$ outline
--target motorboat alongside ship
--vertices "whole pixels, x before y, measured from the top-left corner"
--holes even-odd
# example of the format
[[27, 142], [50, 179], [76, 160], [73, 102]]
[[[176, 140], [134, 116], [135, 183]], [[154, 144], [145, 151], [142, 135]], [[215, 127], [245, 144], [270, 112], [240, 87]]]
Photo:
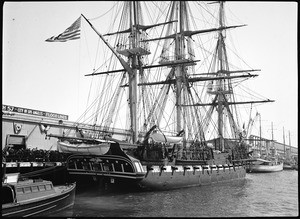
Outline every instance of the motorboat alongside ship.
[[62, 210], [73, 206], [75, 199], [75, 195], [76, 183], [69, 184], [67, 185], [53, 186], [52, 182], [50, 181], [40, 179], [19, 179], [19, 173], [14, 173], [12, 174], [6, 174], [4, 179], [2, 183], [1, 193], [2, 201], [2, 217], [18, 217], [41, 216], [48, 216], [52, 213], [57, 212]]

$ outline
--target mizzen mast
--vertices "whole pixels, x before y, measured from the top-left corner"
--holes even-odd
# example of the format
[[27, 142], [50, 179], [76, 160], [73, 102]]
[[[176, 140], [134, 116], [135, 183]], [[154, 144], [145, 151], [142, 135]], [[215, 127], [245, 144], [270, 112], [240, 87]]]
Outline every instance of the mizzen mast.
[[[212, 63], [212, 68], [209, 74], [214, 75], [215, 79], [214, 81], [212, 80], [208, 85], [207, 89], [207, 93], [215, 96], [210, 104], [202, 103], [196, 105], [202, 106], [211, 105], [206, 117], [204, 127], [209, 122], [214, 108], [216, 109], [217, 115], [218, 146], [221, 151], [224, 151], [225, 147], [225, 127], [227, 127], [225, 123], [225, 115], [229, 122], [229, 129], [231, 130], [232, 138], [237, 139], [241, 139], [244, 137], [240, 128], [238, 118], [236, 112], [236, 104], [247, 104], [268, 102], [272, 102], [272, 100], [252, 101], [247, 101], [239, 102], [235, 101], [235, 97], [233, 91], [231, 79], [241, 77], [253, 77], [258, 75], [252, 75], [248, 72], [253, 71], [258, 71], [256, 70], [248, 70], [232, 71], [229, 69], [229, 65], [226, 48], [225, 41], [226, 36], [225, 33], [226, 26], [224, 16], [224, 2], [220, 0], [219, 13], [219, 20], [218, 18], [219, 27], [217, 44], [214, 57]], [[232, 74], [242, 73], [244, 72], [248, 74], [232, 76]]]
[[[209, 90], [208, 93], [215, 95], [216, 95], [217, 105], [218, 120], [218, 124], [219, 144], [222, 151], [224, 150], [224, 117], [223, 112], [225, 103], [227, 102], [227, 98], [226, 95], [229, 95], [233, 93], [232, 90], [231, 83], [230, 85], [230, 80], [227, 80], [228, 83], [226, 84], [224, 79], [221, 79], [216, 81], [216, 89], [214, 90]], [[230, 75], [225, 72], [227, 71], [228, 72], [229, 70], [227, 57], [226, 52], [224, 39], [223, 30], [218, 31], [218, 38], [216, 50], [217, 55], [215, 56], [217, 60], [215, 60], [216, 66], [217, 64], [218, 72], [217, 77], [229, 76]], [[222, 1], [220, 2], [219, 13], [219, 25], [221, 28], [224, 27], [224, 6]], [[231, 114], [232, 113], [228, 113], [231, 118], [231, 122], [234, 123], [234, 119], [230, 116]], [[237, 124], [231, 124], [235, 129], [236, 125]], [[227, 104], [227, 109], [230, 112], [229, 108]], [[235, 138], [238, 136], [234, 136]]]

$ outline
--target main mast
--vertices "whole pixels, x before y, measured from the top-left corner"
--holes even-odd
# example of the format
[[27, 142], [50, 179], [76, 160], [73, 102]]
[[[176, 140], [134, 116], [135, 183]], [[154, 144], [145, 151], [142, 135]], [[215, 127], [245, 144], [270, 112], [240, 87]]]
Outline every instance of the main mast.
[[[182, 66], [177, 66], [176, 69], [176, 75], [175, 73], [176, 79], [176, 123], [177, 121], [176, 131], [179, 132], [182, 130], [182, 122], [181, 118], [182, 114], [182, 106], [181, 108], [182, 100], [182, 88], [183, 70]], [[184, 35], [182, 35], [184, 29], [183, 24], [183, 5], [187, 2], [183, 1], [179, 1], [179, 34], [176, 35], [175, 44], [175, 51], [176, 57], [175, 55], [175, 60], [180, 60], [182, 59], [184, 54], [183, 55], [184, 48], [183, 50], [184, 44]]]
[[[166, 80], [162, 81], [150, 82], [139, 84], [140, 85], [156, 85], [163, 84], [170, 88], [169, 84], [174, 86], [175, 104], [175, 131], [180, 134], [183, 129], [185, 132], [185, 138], [193, 139], [198, 138], [204, 140], [203, 128], [201, 124], [200, 113], [198, 109], [190, 106], [196, 106], [197, 94], [193, 95], [194, 90], [193, 89], [192, 83], [198, 81], [217, 80], [221, 81], [221, 77], [194, 77], [194, 70], [192, 66], [195, 65], [194, 60], [195, 55], [192, 47], [193, 41], [191, 37], [197, 34], [205, 33], [238, 27], [239, 26], [230, 26], [226, 27], [222, 24], [217, 28], [198, 30], [193, 31], [190, 29], [188, 13], [190, 11], [188, 2], [184, 1], [174, 1], [171, 5], [171, 9], [169, 15], [169, 22], [176, 20], [178, 21], [176, 25], [170, 23], [166, 35], [167, 36], [151, 39], [152, 41], [165, 39], [166, 40], [163, 46], [160, 63], [161, 64], [172, 64], [171, 69]], [[223, 79], [231, 77], [235, 78], [237, 76], [227, 76], [230, 74], [225, 72], [226, 68], [221, 67], [224, 69]], [[219, 45], [219, 51], [223, 50], [222, 45]], [[174, 51], [170, 46], [174, 43]], [[219, 60], [223, 59], [221, 54]], [[222, 62], [220, 66], [224, 66]], [[220, 103], [222, 102], [220, 97]], [[231, 103], [227, 103], [229, 106]], [[246, 76], [249, 77], [250, 74]]]
[[[223, 129], [223, 104], [225, 100], [225, 96], [223, 95], [225, 92], [224, 86], [223, 84], [223, 80], [219, 80], [221, 81], [218, 81], [220, 90], [220, 92], [218, 96], [218, 105], [217, 109], [218, 115], [218, 129], [220, 140], [220, 144], [223, 152], [224, 148]], [[224, 38], [222, 32], [223, 31], [219, 31], [218, 38], [218, 58], [220, 69], [220, 71], [224, 70], [223, 57], [223, 53], [222, 55], [224, 44]], [[223, 20], [224, 13], [223, 8], [223, 2], [220, 2], [219, 17], [219, 23], [220, 27], [224, 27]]]
[[[137, 94], [138, 96], [137, 89], [137, 75], [138, 57], [136, 53], [134, 53], [130, 58], [129, 56], [129, 61], [131, 61], [132, 74], [129, 74], [129, 95], [130, 117], [130, 121], [131, 127], [130, 127], [132, 135], [132, 143], [136, 143], [137, 141], [137, 135], [138, 131], [137, 122]], [[129, 37], [130, 37], [130, 48], [133, 49], [137, 47], [138, 34], [136, 28], [138, 24], [137, 13], [138, 8], [137, 6], [137, 2], [135, 1], [131, 1], [130, 4], [130, 23], [131, 33]]]

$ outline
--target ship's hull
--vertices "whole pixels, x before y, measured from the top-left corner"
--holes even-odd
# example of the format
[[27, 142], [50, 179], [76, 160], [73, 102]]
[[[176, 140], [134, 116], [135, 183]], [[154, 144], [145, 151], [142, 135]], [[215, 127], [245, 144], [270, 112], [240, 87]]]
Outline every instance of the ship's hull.
[[283, 169], [283, 163], [279, 163], [281, 164], [268, 165], [264, 164], [256, 165], [250, 165], [249, 170], [249, 172], [254, 173], [262, 173], [275, 172], [282, 171]]
[[116, 190], [123, 191], [148, 191], [167, 190], [188, 187], [208, 185], [226, 182], [226, 181], [239, 180], [244, 179], [246, 175], [246, 167], [241, 165], [231, 166], [225, 166], [219, 165], [219, 167], [215, 165], [213, 166], [208, 165], [188, 166], [184, 166], [178, 165], [174, 166], [170, 165], [161, 166], [157, 165], [150, 166], [143, 165], [143, 174], [139, 177], [130, 177], [126, 176], [122, 177], [113, 172], [107, 173], [108, 174], [87, 172], [83, 173], [71, 174], [71, 178], [79, 184], [81, 185], [85, 184], [88, 185], [93, 181], [105, 190], [116, 191]]
[[150, 172], [149, 170], [143, 180], [138, 183], [141, 188], [147, 190], [160, 190], [173, 189], [187, 187], [207, 185], [229, 181], [233, 180], [244, 179], [246, 174], [246, 170], [244, 166], [227, 167], [217, 168], [203, 168], [202, 166], [192, 167], [192, 166], [184, 168], [183, 166], [178, 166], [176, 170], [170, 166], [165, 166], [165, 168], [162, 172], [160, 166], [154, 166]]

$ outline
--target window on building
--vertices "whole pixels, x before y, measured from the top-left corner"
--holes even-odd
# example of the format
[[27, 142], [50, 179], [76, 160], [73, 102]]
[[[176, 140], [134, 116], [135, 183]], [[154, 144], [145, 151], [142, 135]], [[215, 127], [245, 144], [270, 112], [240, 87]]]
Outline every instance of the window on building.
[[26, 137], [22, 135], [7, 135], [6, 140], [6, 145], [13, 148], [14, 149], [18, 150], [19, 149], [23, 149], [21, 148], [25, 149], [26, 147]]

